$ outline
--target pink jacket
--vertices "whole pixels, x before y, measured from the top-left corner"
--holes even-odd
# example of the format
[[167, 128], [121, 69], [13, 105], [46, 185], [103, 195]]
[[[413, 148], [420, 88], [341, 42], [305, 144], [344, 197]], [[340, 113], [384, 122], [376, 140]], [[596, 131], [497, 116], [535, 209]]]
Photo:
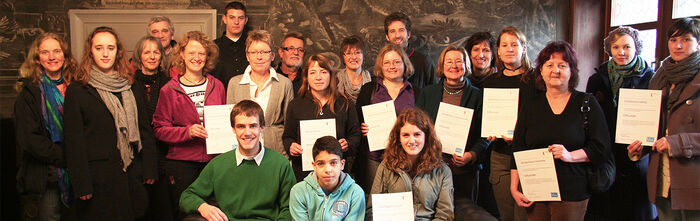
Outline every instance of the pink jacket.
[[[161, 88], [160, 95], [153, 118], [154, 135], [159, 140], [167, 144], [169, 148], [166, 159], [201, 162], [207, 162], [217, 155], [206, 155], [206, 146], [205, 139], [190, 137], [188, 130], [191, 125], [201, 123], [194, 104], [184, 91], [184, 89], [180, 86], [179, 77], [174, 77], [166, 85]], [[220, 105], [226, 103], [225, 89], [220, 81], [208, 74], [206, 76], [208, 81], [205, 94], [205, 105]]]

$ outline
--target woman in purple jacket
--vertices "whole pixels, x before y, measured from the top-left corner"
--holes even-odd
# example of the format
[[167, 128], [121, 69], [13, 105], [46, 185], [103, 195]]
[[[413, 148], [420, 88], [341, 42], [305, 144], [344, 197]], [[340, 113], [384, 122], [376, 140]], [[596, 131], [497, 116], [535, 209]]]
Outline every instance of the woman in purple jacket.
[[[214, 68], [218, 54], [218, 48], [209, 38], [199, 31], [190, 31], [178, 43], [178, 47], [175, 52], [176, 57], [172, 64], [181, 74], [168, 82], [161, 90], [158, 102], [153, 118], [153, 124], [155, 137], [168, 145], [168, 152], [166, 156], [165, 170], [171, 184], [172, 199], [179, 199], [182, 192], [196, 179], [203, 168], [215, 155], [207, 154], [205, 140], [207, 136], [207, 132], [203, 123], [203, 110], [205, 105], [218, 105], [225, 104], [225, 91], [222, 83], [208, 73]], [[177, 210], [177, 204], [173, 205]]]

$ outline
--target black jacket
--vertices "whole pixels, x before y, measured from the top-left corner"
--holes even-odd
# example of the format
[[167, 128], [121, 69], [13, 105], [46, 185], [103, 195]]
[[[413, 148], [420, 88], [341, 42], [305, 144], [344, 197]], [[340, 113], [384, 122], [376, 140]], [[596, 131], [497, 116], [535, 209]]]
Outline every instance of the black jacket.
[[[144, 179], [157, 179], [157, 164], [153, 134], [145, 113], [143, 97], [135, 96], [139, 111], [138, 118], [141, 140], [143, 149], [139, 152], [135, 151], [133, 160], [126, 173], [122, 169], [123, 165], [117, 145], [117, 133], [114, 123], [114, 119], [95, 88], [75, 82], [67, 87], [64, 114], [66, 150], [66, 160], [74, 191], [76, 197], [92, 194], [92, 200], [77, 200], [77, 208], [81, 211], [80, 218], [87, 220], [131, 220], [144, 214], [147, 203], [147, 194], [143, 184]], [[139, 94], [138, 88], [132, 88], [135, 94]]]
[[[294, 171], [298, 181], [304, 180], [306, 173], [302, 172], [302, 166], [301, 157], [295, 157], [290, 154], [290, 147], [293, 142], [301, 144], [299, 121], [303, 120], [324, 119], [335, 118], [336, 128], [336, 139], [345, 139], [348, 143], [348, 150], [343, 153], [343, 158], [346, 159], [353, 157], [356, 150], [360, 143], [361, 133], [356, 111], [354, 105], [343, 97], [339, 96], [335, 103], [334, 107], [335, 113], [331, 112], [329, 105], [324, 105], [322, 109], [323, 115], [319, 115], [318, 105], [308, 96], [306, 97], [297, 97], [290, 102], [286, 116], [284, 131], [282, 138], [285, 150], [290, 157]], [[352, 169], [348, 166], [345, 171]], [[347, 109], [342, 108], [345, 106]]]
[[228, 81], [234, 76], [243, 74], [249, 63], [247, 59], [245, 50], [246, 48], [245, 44], [248, 34], [247, 28], [244, 28], [241, 36], [238, 41], [234, 42], [225, 35], [225, 33], [220, 37], [214, 40], [219, 49], [219, 56], [217, 64], [211, 74], [218, 79], [224, 84], [224, 88], [228, 88]]
[[[606, 61], [594, 70], [597, 71], [589, 78], [585, 92], [593, 94], [600, 105], [604, 113], [610, 134], [612, 146], [612, 150], [615, 156], [618, 172], [625, 175], [633, 175], [630, 173], [641, 173], [635, 172], [640, 165], [630, 160], [627, 153], [627, 145], [615, 143], [615, 139], [617, 115], [617, 108], [614, 104], [618, 99], [613, 97], [608, 72], [607, 66], [610, 61]], [[655, 73], [652, 68], [646, 65], [645, 69], [638, 75], [629, 77], [624, 79], [621, 88], [626, 88], [647, 89], [651, 79]], [[646, 173], [646, 166], [644, 165], [644, 173]]]
[[412, 85], [414, 89], [416, 88], [420, 89], [429, 85], [431, 85], [440, 82], [436, 76], [436, 65], [434, 61], [427, 55], [421, 52], [416, 49], [409, 46], [406, 50], [406, 52], [414, 68], [414, 74], [407, 79]]
[[65, 162], [64, 151], [62, 146], [52, 141], [49, 131], [46, 128], [46, 124], [42, 115], [42, 100], [41, 91], [38, 84], [27, 79], [19, 79], [24, 82], [22, 90], [17, 97], [15, 102], [14, 109], [16, 140], [17, 144], [22, 150], [21, 155], [22, 159], [20, 167], [17, 174], [17, 183], [18, 193], [22, 194], [26, 193], [41, 194], [45, 192], [49, 176], [49, 168], [65, 168]]

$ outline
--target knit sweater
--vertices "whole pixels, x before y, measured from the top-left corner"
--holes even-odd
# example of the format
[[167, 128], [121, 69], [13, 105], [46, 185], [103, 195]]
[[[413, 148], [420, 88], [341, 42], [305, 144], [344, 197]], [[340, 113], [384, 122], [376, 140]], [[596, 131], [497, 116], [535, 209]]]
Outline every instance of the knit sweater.
[[259, 166], [253, 160], [244, 160], [240, 165], [236, 165], [236, 149], [220, 155], [211, 160], [198, 177], [182, 194], [180, 200], [180, 208], [186, 213], [197, 213], [200, 205], [213, 194], [217, 200], [218, 206], [226, 215], [229, 220], [250, 219], [285, 220], [292, 220], [289, 209], [289, 199], [290, 191], [296, 180], [287, 159], [275, 151], [266, 148]]

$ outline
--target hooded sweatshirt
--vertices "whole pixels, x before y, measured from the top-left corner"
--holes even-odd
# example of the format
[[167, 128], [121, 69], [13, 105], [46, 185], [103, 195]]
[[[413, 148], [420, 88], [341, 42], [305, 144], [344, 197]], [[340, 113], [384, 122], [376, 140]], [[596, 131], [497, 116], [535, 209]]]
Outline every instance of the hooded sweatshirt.
[[333, 221], [340, 220], [364, 220], [365, 208], [366, 206], [364, 196], [364, 192], [358, 184], [349, 176], [341, 171], [340, 186], [328, 195], [326, 195], [316, 178], [315, 172], [311, 172], [304, 180], [298, 183], [291, 189], [289, 206], [292, 216], [295, 220]]

